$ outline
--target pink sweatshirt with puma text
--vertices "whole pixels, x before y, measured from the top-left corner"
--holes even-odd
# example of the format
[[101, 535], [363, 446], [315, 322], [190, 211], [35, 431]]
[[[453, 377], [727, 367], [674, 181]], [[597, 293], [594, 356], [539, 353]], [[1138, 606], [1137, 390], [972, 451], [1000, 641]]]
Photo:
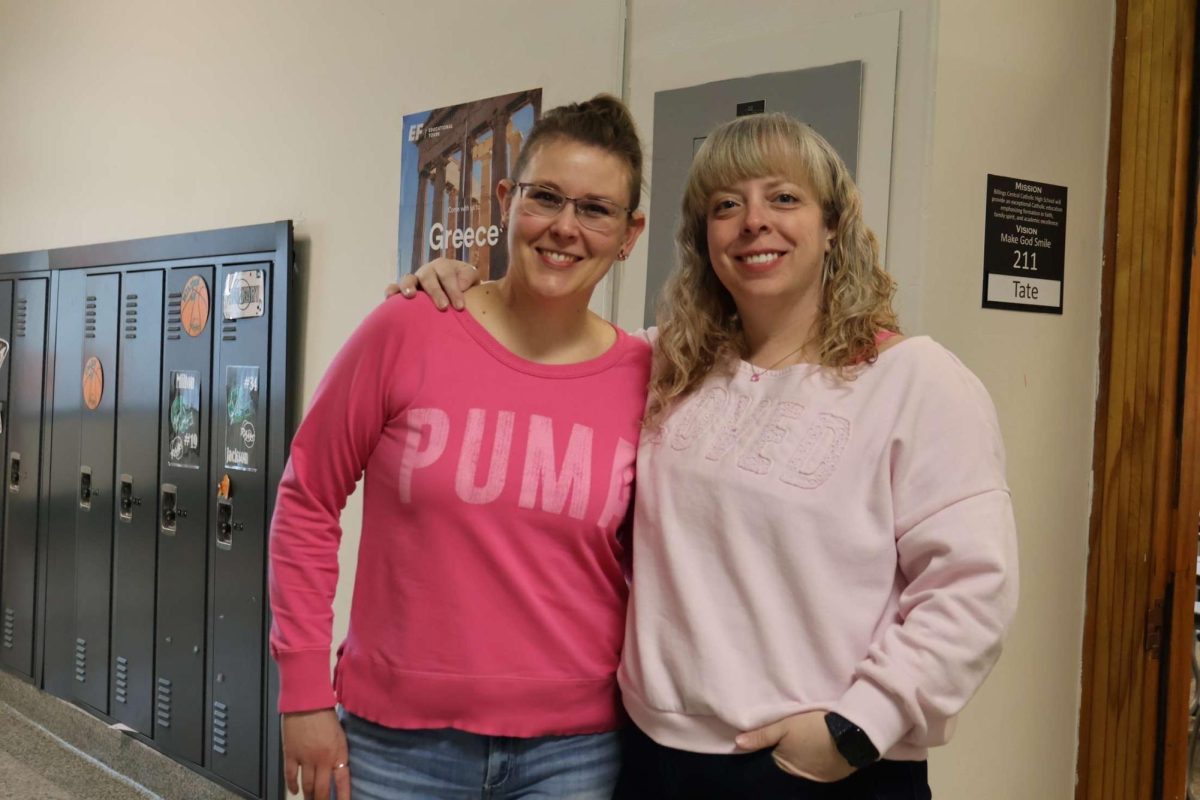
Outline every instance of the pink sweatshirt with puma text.
[[[367, 318], [333, 360], [295, 437], [279, 494], [270, 538], [271, 650], [279, 666], [281, 713], [342, 706], [357, 715], [391, 728], [454, 728], [481, 734], [525, 737], [613, 730], [620, 722], [615, 675], [621, 652], [627, 595], [622, 528], [629, 504], [650, 356], [649, 345], [618, 331], [616, 344], [598, 358], [570, 365], [544, 365], [521, 359], [502, 347], [470, 314], [439, 313], [425, 297], [387, 300]], [[341, 509], [364, 473], [363, 518], [349, 629], [331, 682], [329, 666]]]

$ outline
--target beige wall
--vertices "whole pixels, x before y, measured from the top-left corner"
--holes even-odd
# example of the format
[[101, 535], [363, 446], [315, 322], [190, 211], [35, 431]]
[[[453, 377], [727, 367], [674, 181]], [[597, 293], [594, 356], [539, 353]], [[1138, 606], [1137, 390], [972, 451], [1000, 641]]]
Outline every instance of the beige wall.
[[[957, 737], [933, 768], [946, 797], [996, 798], [1071, 798], [1076, 748], [1098, 342], [1102, 223], [1114, 4], [1097, 0], [995, 2], [958, 0], [940, 3], [934, 117], [925, 230], [924, 329], [948, 344], [986, 382], [999, 411], [1008, 453], [1008, 470], [1020, 533], [1022, 576], [1021, 606], [1005, 654], [993, 676], [963, 718]], [[990, 173], [1065, 185], [1069, 188], [1063, 316], [979, 310], [985, 175]]]
[[[524, 88], [543, 86], [545, 106], [620, 86], [624, 38], [622, 2], [440, 0], [436, 2], [233, 0], [0, 0], [0, 253], [294, 218], [304, 278], [302, 384], [305, 401], [341, 341], [375, 301], [394, 270], [402, 113]], [[954, 350], [984, 380], [997, 404], [1007, 443], [1022, 548], [1022, 606], [1000, 666], [962, 718], [955, 741], [931, 757], [935, 796], [976, 800], [1068, 798], [1073, 784], [1097, 350], [1100, 265], [1112, 4], [1101, 0], [943, 0], [678, 1], [632, 0], [628, 86], [637, 91], [637, 68], [675, 44], [753, 48], [755, 30], [796, 30], [798, 43], [813, 25], [841, 25], [855, 14], [901, 11], [887, 256], [908, 279], [901, 305], [908, 330], [931, 334]], [[985, 179], [988, 172], [1069, 186], [1064, 316], [980, 310]], [[360, 509], [353, 499], [344, 517], [343, 588], [352, 576]], [[635, 274], [624, 275], [615, 315], [628, 324], [641, 310]], [[345, 626], [348, 592], [339, 595], [339, 626]], [[633, 284], [636, 307], [623, 297]], [[638, 111], [647, 135], [652, 122]]]

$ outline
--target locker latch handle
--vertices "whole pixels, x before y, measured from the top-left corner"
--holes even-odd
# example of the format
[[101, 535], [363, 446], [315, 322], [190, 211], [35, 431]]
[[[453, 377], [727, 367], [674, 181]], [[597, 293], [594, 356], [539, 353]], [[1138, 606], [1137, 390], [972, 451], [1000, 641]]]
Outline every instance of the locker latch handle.
[[232, 501], [228, 498], [219, 498], [217, 508], [217, 520], [216, 543], [219, 548], [227, 550], [232, 549], [233, 541]]
[[20, 486], [20, 469], [21, 453], [14, 451], [10, 454], [9, 477], [9, 491], [14, 493], [19, 492]]
[[90, 467], [81, 465], [80, 470], [79, 501], [79, 506], [85, 510], [91, 510], [92, 490], [91, 482], [92, 474]]
[[132, 476], [123, 473], [120, 477], [120, 492], [119, 515], [121, 520], [127, 522], [132, 521], [132, 511], [135, 504], [135, 499], [132, 495], [133, 483]]
[[163, 483], [161, 487], [161, 517], [160, 526], [163, 534], [174, 535], [176, 531], [176, 521], [179, 512], [176, 505], [177, 489], [176, 485]]

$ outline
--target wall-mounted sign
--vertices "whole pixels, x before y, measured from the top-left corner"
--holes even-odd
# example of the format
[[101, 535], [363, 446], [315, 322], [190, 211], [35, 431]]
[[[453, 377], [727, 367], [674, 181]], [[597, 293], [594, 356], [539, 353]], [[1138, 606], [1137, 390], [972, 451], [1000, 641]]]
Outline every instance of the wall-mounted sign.
[[987, 181], [984, 252], [983, 307], [1062, 314], [1067, 187], [988, 174]]
[[499, 180], [510, 177], [519, 152], [541, 112], [541, 89], [534, 89], [411, 114], [403, 115], [405, 136], [402, 148], [398, 247], [399, 275], [405, 275], [438, 256], [462, 260], [476, 266], [484, 280], [501, 278], [507, 268], [507, 254], [501, 226], [501, 210], [494, 191]]

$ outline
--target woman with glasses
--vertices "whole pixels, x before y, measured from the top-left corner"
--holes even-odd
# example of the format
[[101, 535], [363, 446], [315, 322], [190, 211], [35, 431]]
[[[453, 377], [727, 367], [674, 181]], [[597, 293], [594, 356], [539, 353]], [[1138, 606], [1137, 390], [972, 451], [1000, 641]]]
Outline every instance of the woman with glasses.
[[[551, 110], [534, 126], [516, 162], [512, 179], [496, 187], [510, 258], [504, 278], [465, 293], [465, 314], [441, 315], [430, 301], [387, 300], [358, 327], [326, 372], [292, 444], [271, 530], [272, 652], [279, 666], [286, 778], [291, 789], [324, 800], [333, 780], [339, 799], [462, 797], [610, 798], [619, 771], [617, 669], [623, 638], [627, 590], [623, 539], [650, 360], [650, 347], [588, 311], [595, 284], [635, 245], [645, 223], [639, 207], [642, 153], [632, 118], [618, 99], [601, 97]], [[340, 510], [365, 473], [364, 513], [349, 629], [330, 680], [331, 606], [337, 581]]]
[[[895, 284], [882, 268], [875, 239], [862, 220], [860, 195], [834, 148], [807, 126], [778, 113], [742, 117], [714, 129], [696, 154], [687, 181], [676, 242], [680, 263], [664, 291], [645, 424], [639, 448], [630, 611], [619, 681], [631, 721], [618, 799], [821, 798], [844, 800], [928, 800], [926, 761], [927, 749], [948, 741], [957, 715], [994, 665], [1016, 605], [1016, 537], [997, 419], [984, 387], [954, 356], [927, 337], [902, 337], [891, 304]], [[442, 296], [437, 272], [453, 296], [462, 266], [444, 261], [418, 273], [426, 289]]]

